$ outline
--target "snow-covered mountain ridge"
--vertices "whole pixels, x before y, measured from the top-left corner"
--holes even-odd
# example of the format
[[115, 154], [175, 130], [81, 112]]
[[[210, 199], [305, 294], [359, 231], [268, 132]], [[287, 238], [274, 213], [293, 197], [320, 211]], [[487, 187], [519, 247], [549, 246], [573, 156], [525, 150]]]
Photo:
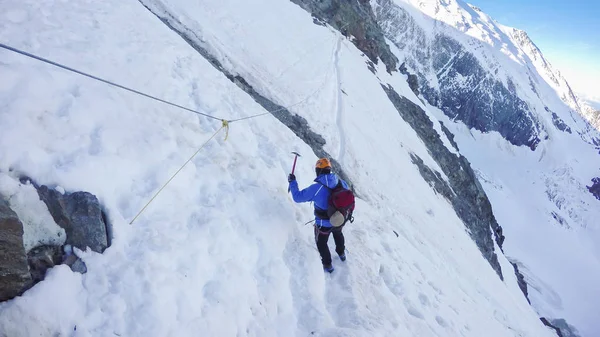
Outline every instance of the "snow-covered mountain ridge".
[[399, 59], [407, 64], [410, 72], [418, 74], [424, 97], [434, 105], [442, 109], [445, 114], [483, 132], [498, 131], [514, 145], [526, 145], [534, 149], [540, 141], [548, 137], [548, 129], [560, 122], [575, 128], [588, 143], [598, 136], [596, 132], [589, 134], [591, 127], [581, 116], [589, 116], [586, 109], [577, 99], [564, 78], [545, 59], [539, 50], [523, 31], [501, 25], [479, 10], [474, 9], [462, 1], [407, 1], [379, 0], [372, 2], [377, 17], [387, 37], [400, 51]]

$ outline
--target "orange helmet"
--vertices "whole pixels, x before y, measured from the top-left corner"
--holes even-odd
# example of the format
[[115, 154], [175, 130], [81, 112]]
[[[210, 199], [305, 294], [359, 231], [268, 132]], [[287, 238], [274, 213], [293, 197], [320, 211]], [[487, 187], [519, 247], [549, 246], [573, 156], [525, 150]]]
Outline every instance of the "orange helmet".
[[315, 168], [320, 169], [322, 169], [331, 168], [331, 164], [329, 160], [326, 158], [320, 158], [316, 163]]

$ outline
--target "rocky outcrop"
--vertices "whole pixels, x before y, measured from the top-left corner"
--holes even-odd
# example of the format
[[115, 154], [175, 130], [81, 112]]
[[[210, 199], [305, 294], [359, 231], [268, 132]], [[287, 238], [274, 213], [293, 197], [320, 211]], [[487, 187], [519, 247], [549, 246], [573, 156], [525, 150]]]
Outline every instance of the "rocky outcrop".
[[453, 195], [454, 193], [450, 187], [447, 183], [443, 178], [440, 173], [431, 169], [431, 168], [424, 164], [424, 161], [420, 157], [413, 153], [410, 153], [411, 159], [413, 164], [417, 166], [421, 175], [435, 191], [446, 197]]
[[455, 140], [455, 137], [444, 124], [443, 122], [439, 121], [441, 128], [444, 133], [456, 151], [460, 151], [458, 145]]
[[443, 143], [432, 122], [423, 109], [406, 98], [401, 96], [390, 86], [381, 85], [383, 89], [403, 119], [415, 130], [433, 158], [439, 165], [449, 181], [444, 180], [439, 173], [433, 171], [422, 162], [416, 155], [412, 155], [412, 159], [423, 177], [435, 190], [446, 198], [453, 206], [458, 216], [464, 223], [470, 235], [477, 245], [481, 252], [502, 280], [503, 278], [501, 268], [496, 255], [492, 238], [493, 232], [499, 240], [498, 233], [499, 226], [493, 214], [490, 202], [465, 156], [453, 154]]
[[551, 215], [556, 221], [559, 225], [565, 228], [570, 229], [571, 227], [566, 219], [556, 212], [552, 210]]
[[549, 327], [555, 330], [556, 334], [560, 337], [564, 337], [560, 329], [556, 327], [549, 321], [545, 317], [541, 317], [540, 319], [544, 325]]
[[[559, 117], [556, 113], [552, 112], [552, 120], [555, 127], [561, 131], [563, 131], [568, 133], [572, 133], [572, 131], [570, 127]], [[546, 108], [547, 111], [550, 111], [548, 110], [550, 109]]]
[[23, 225], [18, 218], [16, 213], [12, 210], [2, 196], [0, 196], [0, 301], [5, 301], [21, 294], [27, 287], [31, 285], [32, 280], [29, 271], [26, 254], [23, 243]]
[[84, 262], [74, 254], [71, 245], [59, 246], [44, 245], [35, 248], [28, 252], [28, 262], [32, 279], [34, 283], [42, 281], [45, 277], [47, 270], [57, 265], [62, 264], [68, 265], [73, 272], [83, 273], [87, 272], [87, 268]]
[[101, 253], [106, 249], [109, 243], [105, 218], [102, 212], [98, 199], [90, 193], [86, 192], [79, 192], [62, 194], [54, 189], [50, 189], [46, 186], [42, 186], [38, 188], [39, 197], [47, 206], [55, 222], [65, 230], [67, 236], [66, 243], [85, 251], [87, 246], [96, 252]]
[[598, 110], [588, 113], [586, 113], [585, 117], [596, 129], [600, 131], [600, 110]]
[[61, 264], [63, 256], [62, 248], [59, 246], [42, 245], [34, 248], [27, 253], [27, 259], [33, 281], [35, 283], [42, 281], [46, 275], [46, 271], [56, 265]]
[[513, 262], [510, 262], [512, 265], [514, 269], [515, 274], [517, 278], [517, 282], [519, 287], [527, 300], [530, 305], [532, 303], [531, 302], [528, 296], [528, 289], [526, 281], [524, 276], [519, 270], [517, 263]]
[[494, 232], [496, 240], [496, 242], [503, 253], [504, 253], [503, 249], [503, 245], [505, 238], [504, 234], [503, 236], [503, 231], [502, 227], [498, 225]]
[[418, 79], [417, 75], [413, 74], [412, 74], [408, 71], [406, 67], [406, 63], [402, 63], [399, 69], [399, 70], [402, 74], [407, 75], [407, 82], [412, 92], [417, 96], [420, 94], [419, 90]]
[[563, 337], [581, 337], [581, 336], [576, 328], [568, 323], [565, 319], [559, 318], [557, 319], [552, 319], [549, 321], [553, 324], [552, 325], [559, 329], [562, 334]]
[[[47, 270], [59, 264], [67, 264], [75, 272], [85, 273], [87, 269], [84, 263], [73, 252], [73, 246], [83, 250], [88, 247], [99, 253], [103, 252], [110, 243], [106, 220], [98, 200], [95, 196], [87, 192], [61, 193], [46, 186], [38, 186], [30, 179], [22, 176], [21, 183], [26, 184], [31, 183], [36, 189], [40, 198], [46, 205], [54, 221], [66, 231], [66, 245], [56, 244], [43, 244], [29, 248], [27, 252], [24, 245], [24, 227], [29, 223], [22, 223], [15, 212], [10, 207], [7, 201], [0, 196], [0, 302], [13, 298], [21, 294], [35, 284], [43, 280], [46, 274]], [[21, 205], [26, 209], [31, 205]]]
[[539, 318], [543, 323], [545, 325], [555, 330], [556, 334], [560, 337], [581, 337], [581, 336], [575, 327], [567, 323], [565, 319], [548, 319], [544, 317]]
[[533, 114], [529, 109], [527, 103], [520, 98], [512, 81], [509, 79], [506, 86], [494, 76], [483, 68], [475, 56], [464, 48], [458, 41], [443, 35], [438, 35], [433, 42], [432, 49], [432, 65], [433, 71], [439, 74], [437, 87], [428, 82], [425, 74], [421, 74], [420, 79], [422, 83], [422, 94], [428, 101], [442, 110], [446, 115], [482, 132], [497, 131], [506, 139], [516, 146], [525, 145], [534, 150], [540, 141], [538, 134], [539, 125], [535, 121]]
[[357, 0], [353, 1], [341, 0], [322, 0], [318, 1], [310, 0], [290, 0], [294, 3], [298, 5], [313, 15], [340, 31], [343, 35], [351, 37], [353, 42], [373, 63], [377, 64], [380, 58], [385, 65], [388, 73], [396, 70], [398, 60], [394, 54], [392, 53], [378, 24], [370, 4], [370, 0]]
[[352, 186], [353, 184], [340, 165], [331, 155], [324, 150], [325, 140], [322, 136], [312, 131], [306, 119], [296, 114], [293, 114], [284, 107], [277, 104], [268, 99], [259, 93], [240, 76], [232, 76], [232, 81], [250, 95], [254, 100], [268, 111], [272, 111], [272, 115], [296, 134], [296, 136], [304, 141], [308, 145], [309, 145], [317, 157], [325, 157], [330, 158], [333, 170], [343, 179]]
[[592, 179], [592, 185], [590, 186], [585, 186], [588, 188], [589, 192], [593, 194], [596, 199], [600, 200], [600, 178], [597, 177]]

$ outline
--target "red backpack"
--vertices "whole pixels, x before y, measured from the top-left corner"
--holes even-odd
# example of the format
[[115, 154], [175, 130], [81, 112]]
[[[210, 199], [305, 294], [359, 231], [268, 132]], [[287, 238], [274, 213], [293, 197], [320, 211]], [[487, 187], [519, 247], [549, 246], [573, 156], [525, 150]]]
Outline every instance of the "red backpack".
[[327, 213], [332, 226], [339, 227], [345, 225], [349, 220], [351, 224], [354, 220], [352, 214], [355, 207], [355, 198], [354, 193], [350, 190], [345, 188], [340, 180], [334, 189], [329, 189], [331, 193], [328, 200], [328, 208]]

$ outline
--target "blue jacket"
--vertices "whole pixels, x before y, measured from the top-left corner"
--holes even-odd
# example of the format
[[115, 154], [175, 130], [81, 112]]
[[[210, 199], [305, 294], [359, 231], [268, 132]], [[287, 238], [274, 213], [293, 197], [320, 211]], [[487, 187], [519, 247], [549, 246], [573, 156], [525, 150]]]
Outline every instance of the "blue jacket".
[[[294, 201], [298, 203], [311, 201], [314, 202], [315, 210], [324, 210], [326, 213], [328, 206], [328, 200], [332, 189], [341, 181], [344, 188], [348, 188], [347, 183], [341, 179], [338, 178], [335, 174], [331, 173], [332, 174], [323, 174], [318, 176], [314, 181], [315, 183], [302, 190], [299, 190], [298, 183], [294, 180], [289, 183], [290, 190]], [[323, 227], [332, 227], [330, 220], [322, 219], [315, 215], [315, 225]], [[330, 188], [325, 188], [326, 186]]]

